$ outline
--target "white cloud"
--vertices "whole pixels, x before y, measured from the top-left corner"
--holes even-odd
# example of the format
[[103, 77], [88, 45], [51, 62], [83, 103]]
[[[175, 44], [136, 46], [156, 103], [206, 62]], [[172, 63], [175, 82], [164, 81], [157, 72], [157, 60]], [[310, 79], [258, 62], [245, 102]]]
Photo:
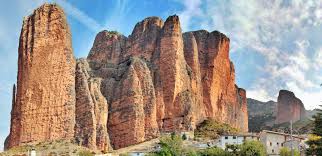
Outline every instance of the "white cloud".
[[202, 16], [203, 13], [202, 12], [201, 5], [202, 1], [200, 0], [185, 0], [187, 1], [182, 1], [183, 5], [184, 5], [185, 9], [183, 12], [179, 13], [181, 24], [181, 28], [182, 26], [183, 31], [186, 31], [191, 23], [191, 19], [195, 16]]
[[247, 98], [252, 98], [258, 100], [263, 101], [265, 102], [271, 100], [269, 99], [274, 99], [263, 89], [259, 89], [258, 88], [254, 89], [252, 91], [252, 89], [247, 91]]
[[314, 64], [315, 69], [319, 69], [322, 68], [322, 47], [321, 47], [317, 49], [315, 55], [314, 54], [315, 62], [315, 66]]
[[96, 33], [97, 32], [101, 31], [103, 27], [95, 20], [94, 19], [90, 17], [82, 11], [77, 8], [68, 2], [64, 0], [55, 0], [55, 2], [56, 2], [62, 6], [66, 14], [70, 15], [84, 25], [94, 32]]
[[[322, 68], [322, 55], [319, 48], [315, 42], [322, 40], [322, 35], [312, 38], [314, 35], [313, 28], [322, 34], [322, 29], [321, 25], [322, 21], [322, 1], [310, 0], [277, 0], [273, 1], [259, 0], [241, 0], [237, 1], [231, 0], [224, 1], [210, 0], [205, 0], [205, 9], [202, 8], [200, 4], [193, 6], [201, 10], [202, 14], [195, 15], [192, 13], [187, 13], [190, 9], [186, 5], [189, 1], [182, 2], [185, 9], [181, 13], [189, 17], [182, 16], [188, 19], [199, 18], [203, 24], [209, 31], [218, 30], [224, 33], [230, 37], [233, 51], [237, 51], [245, 49], [249, 49], [260, 54], [265, 58], [265, 62], [260, 68], [260, 73], [253, 74], [262, 74], [255, 80], [246, 86], [248, 97], [260, 99], [266, 101], [271, 99], [276, 100], [279, 89], [288, 89], [294, 92], [298, 97], [303, 97], [303, 101], [307, 108], [314, 108], [319, 101], [319, 97], [321, 97], [319, 85], [322, 82], [316, 82], [322, 77], [322, 71], [318, 68]], [[183, 20], [182, 25], [189, 25], [190, 20]], [[243, 64], [235, 66], [237, 70]], [[242, 79], [243, 72], [238, 77]]]

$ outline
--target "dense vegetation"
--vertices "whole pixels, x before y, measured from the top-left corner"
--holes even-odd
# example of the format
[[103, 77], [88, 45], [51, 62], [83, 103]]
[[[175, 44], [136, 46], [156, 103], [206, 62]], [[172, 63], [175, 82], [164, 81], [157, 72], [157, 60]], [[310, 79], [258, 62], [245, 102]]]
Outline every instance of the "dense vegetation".
[[316, 114], [313, 117], [314, 122], [314, 126], [312, 130], [312, 134], [309, 137], [309, 141], [308, 139], [307, 143], [309, 146], [309, 148], [307, 150], [307, 155], [322, 155], [322, 110], [320, 109], [318, 109]]
[[192, 147], [185, 147], [182, 138], [176, 135], [172, 135], [170, 136], [164, 137], [160, 139], [161, 150], [158, 151], [153, 153], [150, 153], [147, 155], [152, 156], [264, 156], [266, 155], [266, 151], [264, 146], [261, 142], [257, 141], [247, 141], [241, 145], [228, 145], [226, 149], [225, 150], [217, 147], [213, 147], [200, 150], [196, 149]]
[[220, 136], [226, 134], [234, 134], [238, 133], [239, 130], [230, 126], [230, 125], [225, 123], [221, 123], [217, 121], [213, 120], [206, 120], [202, 122], [202, 123], [198, 125], [196, 130], [195, 133], [195, 137], [197, 138], [201, 138], [216, 139]]
[[[280, 156], [292, 156], [291, 151], [289, 148], [286, 148], [284, 147], [280, 149]], [[300, 156], [300, 152], [297, 150], [292, 151], [294, 152], [294, 154], [293, 152], [294, 156]]]

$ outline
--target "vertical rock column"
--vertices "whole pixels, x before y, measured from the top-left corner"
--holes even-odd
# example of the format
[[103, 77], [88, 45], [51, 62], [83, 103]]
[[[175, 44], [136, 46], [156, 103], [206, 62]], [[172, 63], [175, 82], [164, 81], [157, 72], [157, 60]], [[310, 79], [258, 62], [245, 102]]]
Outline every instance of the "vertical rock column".
[[114, 94], [113, 101], [110, 106], [109, 114], [108, 127], [109, 132], [112, 146], [116, 149], [122, 148], [131, 145], [139, 143], [157, 137], [159, 132], [156, 117], [156, 102], [155, 93], [151, 76], [150, 72], [145, 62], [138, 58], [132, 58], [121, 64], [118, 68], [118, 73], [120, 73], [119, 81], [115, 84], [115, 88], [106, 88], [109, 89], [114, 89]]
[[103, 151], [108, 151], [110, 148], [109, 137], [107, 131], [108, 107], [106, 98], [102, 95], [101, 90], [101, 78], [96, 78], [90, 77], [91, 71], [88, 64], [86, 60], [82, 59], [77, 61], [76, 70], [76, 116], [75, 137], [76, 143], [80, 145], [85, 146], [91, 149], [95, 149]]
[[194, 115], [196, 118], [196, 122], [202, 122], [205, 118], [205, 106], [203, 102], [203, 95], [202, 88], [201, 75], [199, 59], [198, 48], [196, 40], [192, 32], [188, 32], [183, 34], [184, 44], [184, 53], [185, 59], [187, 63], [190, 67], [189, 74], [191, 81], [191, 88], [194, 105], [193, 104]]
[[115, 96], [113, 101], [110, 107], [109, 116], [108, 127], [111, 139], [111, 143], [115, 149], [117, 149], [138, 143], [144, 141], [145, 137], [145, 133], [144, 126], [145, 128], [144, 115], [144, 110], [142, 93], [141, 86], [138, 76], [133, 66], [129, 62], [129, 66], [125, 74], [127, 74], [123, 78], [118, 84], [120, 87], [115, 88]]
[[[175, 15], [167, 18], [162, 30], [160, 40], [160, 76], [162, 84], [163, 90], [163, 96], [165, 107], [165, 117], [163, 123], [163, 129], [173, 131], [182, 129], [188, 126], [188, 125], [185, 125], [185, 120], [189, 120], [186, 115], [193, 113], [190, 112], [192, 103], [190, 88], [190, 80], [187, 68], [188, 66], [185, 60], [183, 50], [183, 42], [179, 19], [179, 17]], [[192, 122], [188, 121], [190, 125], [190, 123]]]
[[239, 110], [237, 110], [236, 114], [238, 114], [237, 119], [238, 126], [237, 127], [243, 132], [248, 132], [248, 116], [247, 103], [246, 90], [241, 88], [236, 87], [238, 91], [238, 98]]
[[45, 4], [35, 10], [33, 14], [24, 19], [20, 37], [19, 48], [17, 90], [16, 101], [12, 111], [11, 130], [6, 147], [10, 148], [14, 146], [45, 141], [60, 140], [64, 139], [68, 140], [72, 139], [74, 135], [75, 115], [75, 61], [72, 50], [71, 41], [71, 36], [69, 28], [66, 22], [66, 18], [62, 9], [53, 4]]

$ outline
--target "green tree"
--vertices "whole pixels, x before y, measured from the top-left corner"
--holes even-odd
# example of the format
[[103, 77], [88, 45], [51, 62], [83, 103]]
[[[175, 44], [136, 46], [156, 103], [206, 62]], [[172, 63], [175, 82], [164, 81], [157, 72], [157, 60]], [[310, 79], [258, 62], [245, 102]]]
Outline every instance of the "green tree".
[[[307, 143], [309, 146], [309, 147], [306, 152], [307, 152], [307, 155], [322, 155], [322, 110], [320, 109], [318, 109], [318, 111], [313, 117], [314, 123], [314, 127]], [[320, 105], [321, 106], [322, 108], [322, 105]]]
[[199, 155], [202, 156], [231, 156], [231, 154], [229, 152], [217, 147], [213, 147], [209, 148], [202, 150], [199, 151]]
[[185, 148], [183, 154], [185, 156], [198, 156], [198, 154], [196, 150], [191, 148]]
[[261, 142], [257, 141], [247, 141], [243, 143], [240, 148], [240, 155], [245, 156], [266, 156], [266, 151], [264, 146]]
[[[280, 156], [291, 156], [291, 150], [288, 148], [284, 147], [280, 149]], [[300, 152], [298, 150], [294, 150], [294, 156], [300, 156]]]
[[280, 156], [289, 156], [289, 152], [290, 152], [288, 148], [283, 147], [283, 148], [280, 149]]
[[172, 136], [163, 137], [160, 139], [161, 151], [160, 151], [156, 154], [163, 156], [178, 156], [182, 155], [183, 151], [183, 142], [181, 137], [177, 135], [170, 135]]
[[229, 144], [227, 145], [226, 146], [226, 151], [230, 151], [228, 152], [232, 154], [230, 155], [235, 155], [233, 156], [239, 155], [240, 147], [240, 145], [233, 144]]

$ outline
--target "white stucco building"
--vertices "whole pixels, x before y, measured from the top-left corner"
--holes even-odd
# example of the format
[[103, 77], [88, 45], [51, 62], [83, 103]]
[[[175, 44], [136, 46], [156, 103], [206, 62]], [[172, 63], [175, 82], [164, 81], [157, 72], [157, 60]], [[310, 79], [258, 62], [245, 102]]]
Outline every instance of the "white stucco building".
[[251, 134], [247, 134], [231, 135], [224, 135], [219, 138], [216, 142], [216, 146], [221, 148], [224, 149], [226, 148], [226, 145], [230, 145], [232, 144], [239, 145], [244, 143], [244, 141], [249, 140], [259, 140], [259, 136], [255, 134], [249, 133]]
[[[290, 148], [291, 135], [289, 134], [271, 131], [263, 130], [260, 134], [260, 141], [263, 143], [266, 148], [268, 156], [269, 155], [279, 155], [280, 150], [282, 147], [286, 147]], [[298, 150], [300, 151], [301, 149], [300, 144], [304, 144], [304, 142], [305, 138], [300, 136], [294, 135], [293, 136], [293, 148]]]

